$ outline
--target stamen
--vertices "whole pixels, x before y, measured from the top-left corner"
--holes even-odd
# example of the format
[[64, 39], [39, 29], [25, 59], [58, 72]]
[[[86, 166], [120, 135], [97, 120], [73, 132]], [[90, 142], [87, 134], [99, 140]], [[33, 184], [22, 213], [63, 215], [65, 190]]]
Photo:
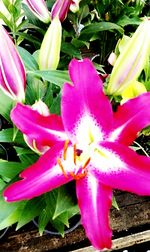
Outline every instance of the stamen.
[[91, 159], [90, 156], [86, 161], [82, 168], [83, 169], [85, 169], [89, 163]]
[[74, 178], [72, 179], [78, 180], [86, 176], [87, 175], [87, 171], [83, 171], [85, 172], [79, 174], [75, 174], [72, 172], [70, 172], [70, 175]]
[[76, 162], [77, 152], [76, 144], [74, 144], [73, 149], [73, 150], [74, 163], [76, 166]]
[[64, 145], [63, 158], [65, 161], [67, 157], [67, 151], [69, 143], [69, 140], [66, 140]]
[[74, 180], [76, 177], [76, 175], [72, 172], [70, 172], [70, 174], [73, 178]]
[[57, 161], [57, 163], [61, 169], [65, 177], [68, 178], [68, 177], [63, 166], [60, 158], [58, 158]]

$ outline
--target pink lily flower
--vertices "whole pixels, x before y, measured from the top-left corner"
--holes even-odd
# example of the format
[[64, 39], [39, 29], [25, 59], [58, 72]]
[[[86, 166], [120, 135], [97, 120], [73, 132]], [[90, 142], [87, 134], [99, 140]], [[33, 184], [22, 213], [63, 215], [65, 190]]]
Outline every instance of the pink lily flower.
[[65, 17], [66, 18], [69, 8], [72, 3], [72, 0], [56, 0], [56, 1], [52, 8], [51, 13], [51, 18], [54, 19], [54, 17], [58, 16], [60, 20], [60, 21], [64, 21]]
[[50, 14], [46, 5], [45, 0], [24, 0], [22, 1], [26, 4], [33, 14], [43, 22], [45, 23], [49, 23], [50, 21]]
[[16, 48], [11, 38], [3, 27], [4, 26], [0, 25], [0, 87], [6, 95], [15, 100], [22, 101], [24, 101], [25, 97], [26, 77], [26, 75], [24, 65], [21, 58], [18, 53]]
[[76, 192], [81, 215], [81, 219], [87, 235], [93, 246], [97, 249], [110, 248], [112, 232], [109, 223], [109, 212], [112, 200], [112, 188], [117, 189], [124, 190], [141, 195], [150, 195], [150, 158], [139, 155], [128, 147], [133, 141], [141, 129], [150, 124], [150, 93], [146, 93], [125, 103], [118, 108], [117, 112], [113, 112], [109, 99], [103, 94], [103, 84], [90, 60], [86, 59], [79, 61], [73, 59], [69, 66], [69, 72], [73, 85], [65, 83], [62, 92], [61, 117], [54, 115], [46, 117], [41, 115], [28, 106], [18, 103], [11, 113], [11, 119], [22, 132], [31, 136], [35, 139], [52, 147], [45, 154], [41, 156], [37, 162], [29, 167], [20, 174], [21, 180], [14, 183], [6, 188], [4, 192], [5, 200], [9, 202], [33, 198], [56, 188], [74, 179], [76, 180]]

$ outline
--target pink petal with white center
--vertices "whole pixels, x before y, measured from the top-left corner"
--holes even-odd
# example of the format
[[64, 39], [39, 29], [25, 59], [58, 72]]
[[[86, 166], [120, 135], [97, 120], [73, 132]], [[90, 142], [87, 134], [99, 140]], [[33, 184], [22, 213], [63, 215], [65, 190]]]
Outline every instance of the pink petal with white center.
[[74, 85], [72, 86], [66, 83], [63, 88], [62, 93], [62, 104], [61, 102], [62, 117], [65, 129], [70, 139], [75, 142], [82, 142], [88, 144], [93, 141], [99, 141], [106, 137], [112, 126], [112, 109], [109, 101], [102, 91], [103, 85], [102, 81], [98, 75], [92, 63], [89, 59], [84, 59], [80, 61], [73, 59], [69, 66], [69, 71], [70, 77]]
[[135, 193], [139, 195], [150, 195], [150, 158], [140, 155], [139, 155], [130, 148], [120, 144], [111, 142], [102, 142], [95, 150], [94, 154], [91, 161], [91, 171], [102, 183], [115, 189], [119, 189], [124, 191], [128, 191], [132, 193]]
[[7, 94], [8, 92], [12, 99], [16, 99], [20, 101], [23, 101], [25, 97], [26, 75], [25, 70], [22, 60], [19, 55], [12, 40], [9, 36], [5, 29], [4, 29], [2, 25], [0, 25], [0, 75], [0, 81], [2, 81], [2, 89], [6, 89], [5, 90]]
[[70, 169], [71, 172], [71, 168], [66, 169], [65, 171], [65, 175], [61, 168], [57, 163], [57, 159], [61, 157], [62, 157], [63, 147], [64, 147], [64, 143], [63, 143], [56, 145], [49, 150], [42, 156], [40, 158], [36, 163], [32, 165], [21, 173], [20, 177], [24, 179], [21, 180], [16, 182], [9, 186], [5, 189], [3, 194], [5, 198], [5, 200], [9, 202], [22, 200], [31, 199], [34, 197], [40, 196], [42, 194], [52, 190], [72, 180], [72, 177], [68, 175], [70, 174], [68, 169]]
[[20, 130], [25, 134], [32, 139], [36, 140], [38, 143], [44, 146], [51, 146], [55, 144], [56, 142], [63, 141], [67, 139], [66, 134], [65, 134], [62, 122], [61, 117], [57, 115], [53, 115], [45, 116], [36, 111], [29, 106], [18, 103], [15, 108], [11, 111], [11, 119], [16, 126]]
[[88, 237], [92, 244], [96, 249], [111, 248], [111, 240], [112, 232], [109, 225], [109, 211], [111, 206], [112, 198], [112, 189], [102, 184], [90, 174], [89, 176], [89, 174], [84, 178], [82, 179], [77, 181], [77, 186], [76, 186], [78, 202], [81, 214], [81, 219], [83, 227], [84, 226], [87, 237]]
[[149, 125], [150, 125], [150, 92], [148, 92], [128, 101], [118, 108], [117, 112], [114, 113], [114, 129], [110, 135], [109, 140], [112, 141], [116, 141], [123, 144], [128, 145], [132, 144], [132, 143], [135, 139], [140, 131], [145, 127]]

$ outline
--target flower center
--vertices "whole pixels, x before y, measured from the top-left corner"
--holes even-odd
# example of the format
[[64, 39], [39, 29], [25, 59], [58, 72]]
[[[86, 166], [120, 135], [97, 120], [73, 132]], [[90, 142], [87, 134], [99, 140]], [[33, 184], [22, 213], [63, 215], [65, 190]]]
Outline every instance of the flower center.
[[[90, 162], [91, 158], [90, 156], [86, 154], [86, 156], [83, 151], [83, 150], [77, 148], [76, 144], [73, 145], [70, 152], [69, 149], [69, 140], [66, 140], [64, 145], [62, 158], [58, 158], [57, 161], [57, 163], [62, 171], [65, 177], [67, 178], [70, 176], [74, 178], [72, 179], [78, 180], [86, 176], [87, 172], [87, 167]], [[74, 166], [74, 171], [66, 172], [65, 167], [66, 163], [67, 163], [69, 162], [69, 166]], [[70, 157], [70, 155], [71, 156], [71, 160]], [[69, 160], [69, 158], [70, 159], [70, 163]], [[71, 154], [70, 153], [71, 151]]]

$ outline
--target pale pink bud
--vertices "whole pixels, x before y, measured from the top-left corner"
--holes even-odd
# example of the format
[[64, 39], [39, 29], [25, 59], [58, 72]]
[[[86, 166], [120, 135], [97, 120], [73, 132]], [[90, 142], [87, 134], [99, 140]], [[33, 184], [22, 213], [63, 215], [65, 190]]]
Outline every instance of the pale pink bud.
[[57, 16], [58, 16], [60, 21], [64, 21], [64, 20], [66, 17], [70, 6], [72, 2], [72, 0], [56, 0], [56, 1], [52, 8], [51, 13], [51, 18], [53, 19]]
[[50, 15], [48, 9], [44, 0], [26, 0], [22, 1], [24, 2], [35, 16], [43, 22], [45, 23], [49, 23], [50, 21]]
[[[41, 155], [42, 154], [44, 154], [49, 148], [49, 146], [44, 146], [27, 135], [24, 134], [24, 139], [27, 145], [35, 152]], [[51, 115], [50, 114], [49, 110], [46, 104], [40, 100], [36, 102], [35, 102], [32, 107], [32, 108], [37, 111], [42, 115], [47, 116]]]
[[3, 27], [4, 26], [0, 25], [0, 87], [6, 95], [17, 101], [24, 101], [25, 99], [25, 95], [26, 77], [25, 70], [21, 57], [20, 57], [16, 48], [11, 38]]

